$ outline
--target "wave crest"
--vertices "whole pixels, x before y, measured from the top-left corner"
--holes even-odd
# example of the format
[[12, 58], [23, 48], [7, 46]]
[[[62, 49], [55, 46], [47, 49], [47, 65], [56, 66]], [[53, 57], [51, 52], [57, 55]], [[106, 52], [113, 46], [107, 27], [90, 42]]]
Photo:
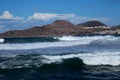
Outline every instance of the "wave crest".
[[119, 39], [119, 38], [114, 36], [108, 35], [106, 36], [83, 36], [79, 37], [75, 36], [67, 36], [59, 37], [55, 37], [53, 38], [58, 39], [62, 41], [74, 41], [81, 40], [79, 41], [88, 40], [92, 41], [95, 40], [104, 40], [115, 41]]
[[0, 43], [3, 43], [5, 40], [4, 39], [0, 39]]
[[86, 53], [72, 54], [64, 55], [50, 56], [44, 55], [45, 58], [49, 60], [46, 61], [45, 59], [44, 63], [48, 63], [62, 61], [62, 59], [65, 59], [77, 57], [77, 58], [82, 59], [85, 64], [90, 65], [111, 65], [115, 66], [120, 65], [120, 52], [103, 52], [99, 53], [101, 52], [97, 52], [95, 53]]
[[[69, 66], [69, 68], [77, 67], [77, 63], [78, 64], [94, 65], [106, 65], [119, 66], [120, 64], [120, 53], [118, 52], [112, 53], [108, 52], [110, 53], [103, 52], [105, 53], [84, 53], [74, 54], [58, 55], [41, 55], [37, 54], [25, 55], [18, 55], [14, 57], [0, 57], [0, 68], [18, 68], [33, 67], [40, 67], [44, 65], [44, 66], [48, 67], [51, 66], [49, 67], [54, 66], [52, 67], [56, 66], [61, 65], [59, 66], [65, 67], [65, 68]], [[79, 65], [78, 66], [80, 67]]]
[[12, 43], [1, 44], [0, 46], [0, 50], [19, 50], [34, 49], [46, 48], [55, 47], [67, 47], [81, 45], [88, 45], [92, 43], [94, 44], [94, 42], [102, 43], [106, 43], [107, 41], [107, 43], [111, 42], [116, 43], [117, 40], [119, 43], [120, 38], [119, 37], [109, 36], [98, 36], [84, 37], [77, 37], [67, 36], [69, 37], [64, 37], [53, 39], [54, 40], [59, 40], [61, 41], [49, 42], [44, 42], [30, 43], [19, 43], [13, 44], [15, 43], [10, 44]]

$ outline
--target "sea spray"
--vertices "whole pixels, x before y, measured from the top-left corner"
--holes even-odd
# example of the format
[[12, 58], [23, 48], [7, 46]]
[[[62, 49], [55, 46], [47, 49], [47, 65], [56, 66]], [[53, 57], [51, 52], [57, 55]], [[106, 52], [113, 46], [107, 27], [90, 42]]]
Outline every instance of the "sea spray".
[[[74, 61], [74, 57], [76, 61], [76, 57], [79, 62], [79, 59], [82, 60], [83, 63], [87, 65], [104, 65], [119, 66], [120, 64], [120, 52], [114, 52], [116, 53], [110, 52], [105, 52], [101, 53], [95, 52], [97, 53], [73, 53], [69, 54], [57, 55], [43, 55], [35, 54], [23, 55], [25, 54], [21, 55], [17, 55], [14, 57], [8, 57], [10, 56], [6, 57], [8, 56], [4, 57], [0, 57], [0, 68], [5, 68], [6, 70], [6, 68], [10, 69], [13, 68], [11, 69], [16, 68], [25, 68], [36, 67], [40, 67], [45, 64], [47, 65], [48, 64], [56, 64], [54, 65], [61, 64], [59, 65], [63, 64], [64, 60], [70, 60], [71, 63], [72, 58]], [[76, 65], [76, 62], [72, 63], [70, 64]]]
[[119, 41], [120, 39], [119, 37], [109, 36], [100, 36], [86, 37], [73, 37], [67, 36], [69, 37], [60, 37], [62, 38], [58, 37], [54, 40], [58, 40], [60, 41], [50, 42], [46, 42], [48, 41], [43, 42], [39, 42], [25, 43], [9, 43], [1, 44], [0, 46], [0, 50], [21, 50], [36, 49], [44, 48], [57, 47], [66, 47], [80, 45], [87, 45], [92, 43], [93, 42], [99, 42], [97, 43], [101, 42], [99, 43], [112, 42]]
[[0, 43], [3, 43], [4, 41], [5, 40], [0, 38]]

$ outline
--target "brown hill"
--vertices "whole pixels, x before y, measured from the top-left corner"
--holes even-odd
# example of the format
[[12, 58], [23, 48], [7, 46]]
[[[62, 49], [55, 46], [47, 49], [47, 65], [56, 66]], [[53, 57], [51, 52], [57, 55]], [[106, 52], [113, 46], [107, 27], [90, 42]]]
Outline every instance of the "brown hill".
[[74, 35], [78, 32], [75, 31], [77, 31], [77, 27], [75, 26], [71, 23], [67, 21], [63, 20], [57, 20], [51, 24], [45, 25], [41, 27], [38, 26], [23, 30], [16, 30], [8, 31], [4, 33], [0, 34], [0, 38], [4, 38], [19, 37], [34, 37], [49, 36], [57, 36], [70, 35]]
[[[98, 21], [90, 21], [80, 24], [76, 25], [76, 26], [73, 24], [67, 21], [63, 20], [56, 20], [56, 21], [50, 24], [42, 26], [41, 27], [37, 26], [27, 29], [23, 30], [14, 30], [8, 31], [4, 33], [0, 34], [0, 38], [6, 38], [21, 37], [44, 37], [59, 36], [66, 36], [70, 35], [72, 36], [87, 35], [106, 34], [113, 34], [117, 33], [120, 34], [120, 30], [118, 30], [119, 29], [118, 27], [113, 29], [114, 28], [104, 27], [94, 27], [97, 26], [106, 26], [106, 25]], [[88, 27], [89, 28], [84, 28], [84, 27]]]
[[85, 27], [89, 27], [102, 26], [108, 26], [102, 23], [103, 22], [95, 21], [87, 21], [89, 22], [82, 23], [77, 25], [78, 26]]

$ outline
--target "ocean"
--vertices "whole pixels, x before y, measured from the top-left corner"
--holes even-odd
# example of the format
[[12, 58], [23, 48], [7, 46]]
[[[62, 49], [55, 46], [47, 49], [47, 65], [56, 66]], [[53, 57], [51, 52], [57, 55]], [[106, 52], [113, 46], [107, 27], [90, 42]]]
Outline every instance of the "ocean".
[[120, 80], [120, 36], [105, 35], [105, 36], [100, 35], [96, 36], [73, 36], [51, 37], [47, 37], [19, 38], [8, 38], [0, 39], [0, 80]]

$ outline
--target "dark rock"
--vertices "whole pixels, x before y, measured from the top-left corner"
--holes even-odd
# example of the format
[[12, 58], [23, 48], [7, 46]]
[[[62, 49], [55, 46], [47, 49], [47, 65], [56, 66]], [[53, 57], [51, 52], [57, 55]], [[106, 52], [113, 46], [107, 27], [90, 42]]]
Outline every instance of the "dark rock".
[[103, 22], [95, 21], [89, 21], [87, 22], [76, 25], [78, 26], [89, 27], [102, 26], [108, 26], [102, 23]]

